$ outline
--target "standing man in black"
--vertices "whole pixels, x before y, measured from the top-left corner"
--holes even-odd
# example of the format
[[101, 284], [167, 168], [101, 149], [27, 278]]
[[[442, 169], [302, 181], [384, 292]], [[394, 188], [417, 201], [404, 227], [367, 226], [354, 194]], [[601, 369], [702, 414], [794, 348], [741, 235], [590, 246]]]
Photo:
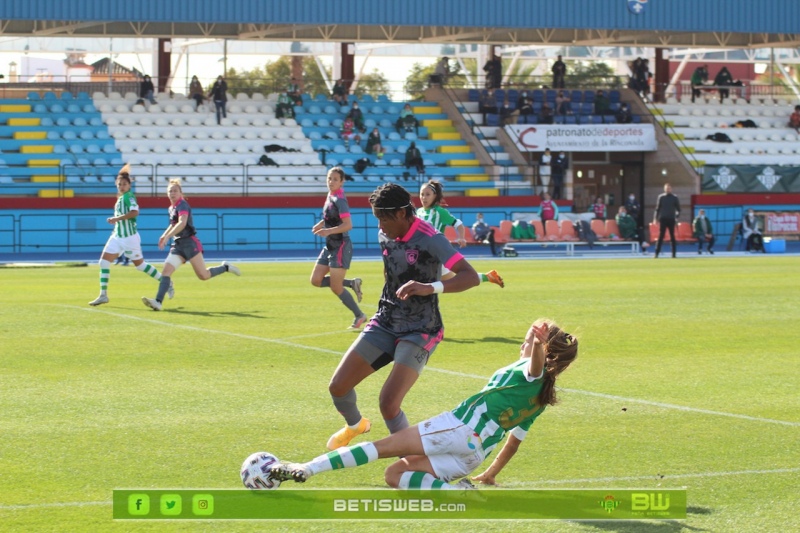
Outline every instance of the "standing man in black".
[[568, 161], [565, 153], [562, 149], [559, 154], [552, 159], [551, 164], [551, 168], [553, 188], [553, 199], [561, 199], [563, 183], [564, 173], [568, 166]]
[[553, 88], [557, 89], [561, 88], [562, 90], [565, 86], [565, 82], [566, 66], [562, 60], [562, 56], [558, 54], [557, 61], [553, 65], [551, 69], [553, 76]]
[[658, 196], [654, 217], [654, 222], [658, 222], [660, 226], [659, 230], [659, 234], [654, 257], [658, 258], [662, 245], [666, 229], [670, 231], [672, 257], [676, 258], [676, 249], [675, 230], [676, 220], [680, 213], [680, 207], [678, 198], [673, 194], [669, 183], [665, 183], [664, 188], [664, 193]]

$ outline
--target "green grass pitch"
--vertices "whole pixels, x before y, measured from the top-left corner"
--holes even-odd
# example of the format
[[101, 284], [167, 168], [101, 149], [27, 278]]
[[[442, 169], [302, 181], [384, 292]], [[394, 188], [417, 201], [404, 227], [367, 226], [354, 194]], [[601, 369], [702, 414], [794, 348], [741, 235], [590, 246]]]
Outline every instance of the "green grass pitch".
[[[98, 293], [98, 268], [0, 269], [3, 300], [0, 333], [0, 531], [368, 531], [485, 529], [489, 531], [753, 531], [800, 531], [800, 358], [800, 280], [797, 257], [761, 257], [643, 260], [520, 260], [474, 261], [479, 272], [496, 267], [507, 281], [505, 290], [488, 283], [462, 294], [444, 294], [441, 307], [446, 327], [445, 339], [403, 405], [412, 423], [449, 409], [482, 387], [493, 370], [515, 359], [525, 330], [536, 317], [549, 316], [581, 339], [580, 358], [559, 380], [561, 402], [539, 418], [516, 457], [498, 479], [503, 486], [525, 488], [688, 488], [689, 516], [685, 522], [542, 522], [465, 524], [461, 522], [258, 523], [236, 522], [115, 522], [110, 518], [113, 488], [238, 488], [240, 462], [253, 451], [268, 451], [285, 460], [305, 460], [323, 452], [327, 437], [343, 424], [328, 396], [327, 382], [355, 334], [344, 330], [353, 319], [331, 292], [308, 284], [312, 263], [241, 263], [242, 278], [226, 275], [201, 283], [187, 267], [175, 274], [176, 297], [158, 314], [144, 307], [139, 298], [154, 295], [157, 283], [130, 267], [112, 266], [108, 304], [92, 309], [86, 304]], [[386, 460], [365, 467], [321, 475], [309, 481], [309, 488], [382, 488]], [[387, 435], [376, 405], [386, 368], [357, 387], [361, 411], [374, 421], [371, 440]], [[383, 282], [380, 262], [355, 262], [349, 274], [364, 278], [364, 312], [374, 313]]]

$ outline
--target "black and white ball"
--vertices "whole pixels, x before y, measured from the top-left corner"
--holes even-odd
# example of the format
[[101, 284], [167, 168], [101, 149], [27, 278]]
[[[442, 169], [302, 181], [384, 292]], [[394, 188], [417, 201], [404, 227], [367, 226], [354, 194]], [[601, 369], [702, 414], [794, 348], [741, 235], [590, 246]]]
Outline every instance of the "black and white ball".
[[279, 463], [278, 458], [267, 452], [258, 452], [250, 455], [243, 463], [240, 474], [242, 482], [246, 488], [257, 490], [271, 490], [276, 489], [281, 485], [280, 481], [270, 478], [270, 470]]

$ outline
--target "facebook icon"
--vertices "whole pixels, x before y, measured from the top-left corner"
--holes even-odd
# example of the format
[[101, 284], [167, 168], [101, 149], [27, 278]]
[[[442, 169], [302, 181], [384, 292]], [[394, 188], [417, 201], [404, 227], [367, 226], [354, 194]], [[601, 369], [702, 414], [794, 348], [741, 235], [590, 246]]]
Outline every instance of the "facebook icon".
[[128, 500], [128, 514], [135, 516], [143, 516], [149, 514], [150, 510], [150, 499], [147, 494], [139, 493], [129, 495]]

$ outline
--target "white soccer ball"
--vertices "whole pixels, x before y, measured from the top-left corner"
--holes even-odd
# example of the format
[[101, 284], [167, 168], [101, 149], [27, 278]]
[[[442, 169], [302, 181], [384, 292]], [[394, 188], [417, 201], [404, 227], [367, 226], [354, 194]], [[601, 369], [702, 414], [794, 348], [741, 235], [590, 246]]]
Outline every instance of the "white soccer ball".
[[267, 452], [258, 452], [250, 455], [244, 462], [241, 468], [240, 476], [245, 487], [254, 490], [271, 490], [276, 489], [280, 486], [281, 482], [270, 478], [270, 470], [279, 463], [278, 458]]

